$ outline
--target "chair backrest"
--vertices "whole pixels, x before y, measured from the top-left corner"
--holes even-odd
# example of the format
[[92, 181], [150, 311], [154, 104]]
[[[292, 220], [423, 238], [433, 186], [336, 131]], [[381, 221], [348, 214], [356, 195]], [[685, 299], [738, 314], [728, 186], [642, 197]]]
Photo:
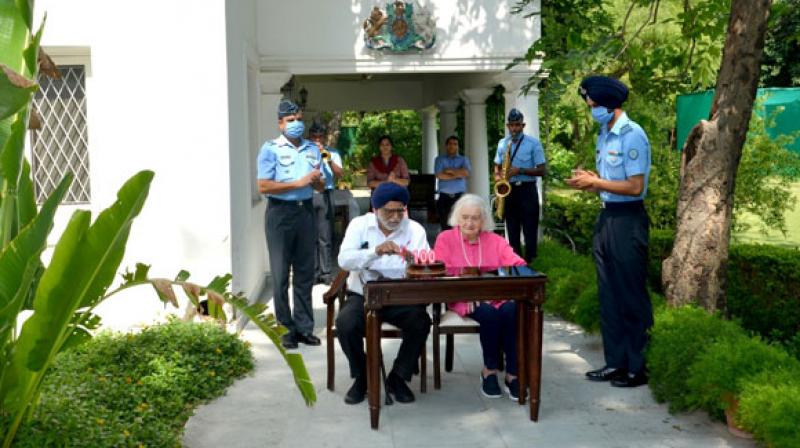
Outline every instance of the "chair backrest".
[[330, 288], [323, 295], [323, 299], [324, 303], [329, 304], [333, 302], [337, 297], [342, 298], [345, 292], [347, 283], [347, 279], [349, 275], [349, 271], [341, 270], [334, 279], [332, 283]]
[[410, 193], [409, 208], [425, 208], [435, 203], [436, 181], [435, 175], [431, 174], [411, 174], [408, 188]]

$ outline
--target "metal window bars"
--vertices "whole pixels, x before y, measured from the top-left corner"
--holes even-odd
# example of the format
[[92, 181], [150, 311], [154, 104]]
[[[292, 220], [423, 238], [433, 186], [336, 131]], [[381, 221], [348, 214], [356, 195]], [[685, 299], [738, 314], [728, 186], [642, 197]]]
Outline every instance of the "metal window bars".
[[31, 164], [34, 181], [35, 196], [38, 203], [42, 203], [55, 188], [64, 175], [68, 172], [74, 173], [74, 180], [64, 200], [66, 204], [88, 203], [91, 199], [85, 86], [85, 68], [81, 65], [58, 66], [63, 78], [53, 79], [40, 74], [38, 81], [40, 88], [34, 98], [33, 106], [40, 118], [41, 129], [31, 131]]

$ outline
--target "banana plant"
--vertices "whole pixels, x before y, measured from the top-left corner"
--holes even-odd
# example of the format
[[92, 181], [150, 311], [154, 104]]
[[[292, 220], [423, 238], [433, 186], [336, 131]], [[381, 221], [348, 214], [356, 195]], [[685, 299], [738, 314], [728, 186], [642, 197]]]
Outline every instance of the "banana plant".
[[[162, 300], [174, 302], [173, 286], [182, 287], [195, 305], [199, 305], [199, 296], [207, 296], [212, 314], [223, 318], [221, 303], [228, 302], [252, 319], [277, 347], [292, 371], [298, 388], [309, 406], [316, 401], [314, 389], [300, 354], [287, 354], [278, 341], [283, 330], [272, 316], [264, 314], [264, 305], [250, 305], [244, 298], [227, 291], [231, 276], [218, 277], [204, 287], [187, 281], [189, 274], [183, 270], [174, 280], [148, 278], [144, 264], [123, 278], [123, 284], [115, 290], [109, 291], [121, 263], [132, 224], [144, 205], [154, 174], [150, 171], [142, 171], [134, 175], [121, 187], [113, 204], [101, 212], [93, 223], [90, 211], [76, 210], [55, 246], [50, 263], [46, 267], [41, 261], [56, 211], [72, 181], [72, 175], [66, 175], [37, 211], [34, 197], [30, 166], [24, 157], [24, 144], [39, 67], [49, 59], [39, 47], [42, 31], [32, 32], [33, 0], [0, 0], [0, 426], [3, 448], [11, 447], [20, 424], [34, 411], [43, 379], [57, 354], [88, 339], [101, 322], [92, 310], [120, 290], [147, 283], [152, 285]], [[33, 311], [18, 332], [17, 324], [27, 304]]]

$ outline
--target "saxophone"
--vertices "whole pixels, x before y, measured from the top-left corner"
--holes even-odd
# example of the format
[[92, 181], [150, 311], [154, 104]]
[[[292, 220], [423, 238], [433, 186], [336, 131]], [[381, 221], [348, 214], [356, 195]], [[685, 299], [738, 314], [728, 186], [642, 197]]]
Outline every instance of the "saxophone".
[[496, 181], [494, 187], [495, 201], [496, 207], [495, 216], [501, 220], [504, 218], [504, 206], [505, 198], [511, 193], [511, 185], [508, 180], [509, 178], [509, 171], [511, 163], [511, 153], [513, 138], [509, 138], [509, 140], [501, 167], [500, 180]]

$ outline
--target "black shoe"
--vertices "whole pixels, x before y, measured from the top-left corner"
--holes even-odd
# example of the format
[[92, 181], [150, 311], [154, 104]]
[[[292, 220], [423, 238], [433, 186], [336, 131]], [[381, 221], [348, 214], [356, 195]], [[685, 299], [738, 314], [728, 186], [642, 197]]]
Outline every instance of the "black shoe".
[[586, 378], [591, 381], [610, 381], [615, 379], [621, 377], [625, 376], [627, 372], [626, 369], [618, 368], [614, 368], [606, 366], [600, 369], [590, 371], [585, 374]]
[[527, 389], [523, 386], [522, 389], [518, 378], [514, 378], [512, 381], [504, 380], [505, 388], [507, 394], [512, 401], [518, 401], [520, 390], [524, 391], [523, 392], [523, 401], [527, 400]]
[[406, 383], [401, 377], [392, 371], [386, 379], [386, 392], [392, 395], [397, 402], [404, 403], [410, 403], [415, 401], [415, 396]]
[[288, 332], [282, 336], [282, 346], [286, 349], [294, 349], [298, 348], [298, 344], [297, 340], [292, 332]]
[[637, 373], [628, 373], [625, 375], [611, 380], [611, 385], [615, 387], [619, 387], [628, 388], [637, 387], [648, 383], [648, 379], [647, 374], [643, 372]]
[[351, 387], [347, 392], [345, 396], [344, 400], [346, 404], [358, 404], [364, 400], [367, 392], [367, 386], [366, 375], [359, 375], [355, 380]]
[[303, 334], [297, 334], [295, 337], [297, 341], [311, 346], [318, 346], [321, 344], [321, 340], [312, 333], [305, 333]]
[[484, 396], [488, 398], [498, 398], [502, 397], [502, 391], [501, 391], [497, 377], [497, 374], [491, 374], [485, 377], [481, 373], [480, 377], [481, 381], [481, 391]]

